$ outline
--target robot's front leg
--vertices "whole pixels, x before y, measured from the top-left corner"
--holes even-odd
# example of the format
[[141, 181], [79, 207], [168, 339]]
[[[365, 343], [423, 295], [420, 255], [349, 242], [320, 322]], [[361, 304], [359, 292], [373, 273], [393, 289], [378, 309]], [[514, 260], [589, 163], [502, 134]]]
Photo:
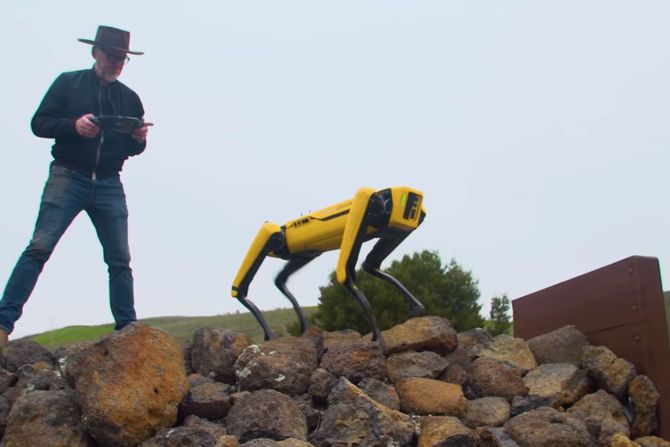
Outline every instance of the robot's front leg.
[[238, 296], [237, 298], [240, 303], [249, 310], [256, 319], [263, 330], [264, 334], [264, 340], [270, 340], [276, 338], [274, 334], [267, 323], [259, 309], [250, 301], [243, 297]]
[[409, 306], [410, 316], [419, 316], [425, 314], [425, 306], [405, 288], [403, 284], [394, 277], [380, 270], [380, 266], [382, 262], [409, 234], [409, 232], [403, 232], [383, 236], [379, 239], [362, 264], [362, 268], [367, 272], [375, 276], [392, 284], [401, 294]]
[[365, 296], [355, 285], [350, 275], [343, 284], [345, 288], [359, 304], [363, 310], [365, 316], [372, 331], [372, 341], [377, 341], [383, 352], [386, 352], [386, 348], [380, 331], [368, 300]]
[[371, 217], [369, 212], [375, 191], [369, 188], [361, 188], [357, 192], [352, 202], [342, 238], [340, 253], [336, 270], [336, 278], [360, 305], [372, 330], [372, 340], [378, 342], [382, 350], [386, 352], [382, 336], [371, 307], [366, 297], [354, 284], [355, 272], [355, 266]]
[[292, 304], [300, 323], [300, 333], [303, 334], [306, 329], [306, 324], [303, 313], [299, 304], [293, 295], [286, 286], [286, 282], [291, 275], [321, 254], [321, 252], [314, 252], [312, 253], [304, 253], [289, 260], [289, 261], [275, 279], [275, 286], [281, 291], [283, 295], [287, 297]]

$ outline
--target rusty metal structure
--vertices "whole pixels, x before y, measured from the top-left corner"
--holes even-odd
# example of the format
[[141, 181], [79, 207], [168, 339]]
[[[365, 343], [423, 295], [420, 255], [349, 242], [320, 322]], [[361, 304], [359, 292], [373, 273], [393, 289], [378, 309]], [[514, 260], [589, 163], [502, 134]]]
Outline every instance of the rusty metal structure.
[[661, 396], [658, 412], [659, 420], [658, 435], [670, 439], [670, 349], [667, 319], [658, 258], [633, 256], [512, 301], [515, 336], [528, 340], [534, 337], [571, 324], [584, 333], [592, 345], [603, 345], [635, 365], [638, 373], [647, 375], [655, 384]]

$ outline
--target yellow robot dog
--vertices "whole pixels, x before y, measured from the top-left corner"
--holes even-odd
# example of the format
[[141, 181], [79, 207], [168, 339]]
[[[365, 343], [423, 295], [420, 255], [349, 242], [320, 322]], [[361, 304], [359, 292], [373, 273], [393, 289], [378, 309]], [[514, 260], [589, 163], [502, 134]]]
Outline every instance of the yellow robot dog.
[[275, 338], [258, 308], [246, 298], [249, 285], [267, 255], [289, 261], [275, 278], [275, 285], [291, 302], [300, 321], [301, 333], [306, 327], [304, 317], [298, 302], [286, 286], [289, 276], [326, 251], [340, 249], [336, 270], [337, 281], [345, 287], [362, 308], [372, 330], [372, 340], [384, 345], [367, 297], [354, 285], [355, 267], [362, 243], [374, 238], [379, 239], [368, 255], [362, 266], [365, 271], [388, 282], [397, 288], [409, 305], [411, 316], [423, 315], [425, 308], [397, 279], [380, 270], [381, 263], [407, 236], [421, 224], [425, 216], [422, 192], [408, 187], [392, 187], [381, 190], [366, 188], [359, 189], [353, 198], [287, 222], [283, 227], [269, 221], [263, 224], [244, 259], [232, 286], [232, 296], [238, 299], [255, 317], [263, 329], [266, 340]]

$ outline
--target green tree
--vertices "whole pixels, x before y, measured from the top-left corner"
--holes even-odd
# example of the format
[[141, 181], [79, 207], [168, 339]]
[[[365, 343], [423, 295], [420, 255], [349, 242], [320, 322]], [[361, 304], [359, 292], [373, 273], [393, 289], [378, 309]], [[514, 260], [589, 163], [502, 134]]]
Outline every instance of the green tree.
[[490, 320], [488, 323], [488, 330], [491, 335], [497, 335], [510, 332], [512, 324], [509, 313], [510, 309], [510, 302], [507, 296], [504, 295], [500, 297], [494, 297], [491, 301]]
[[[478, 303], [479, 293], [477, 282], [472, 276], [471, 272], [465, 270], [452, 259], [448, 265], [443, 265], [437, 252], [425, 250], [411, 255], [406, 255], [399, 261], [394, 261], [384, 271], [398, 279], [426, 308], [426, 314], [443, 316], [449, 319], [457, 331], [483, 326], [484, 320], [479, 314], [481, 307]], [[313, 318], [314, 323], [326, 330], [354, 329], [362, 333], [370, 332], [370, 328], [359, 305], [337, 281], [333, 271], [328, 285], [320, 288], [321, 295], [318, 309]], [[359, 269], [356, 273], [356, 284], [369, 300], [379, 327], [384, 330], [402, 322], [409, 318], [408, 306], [400, 294], [392, 285]]]

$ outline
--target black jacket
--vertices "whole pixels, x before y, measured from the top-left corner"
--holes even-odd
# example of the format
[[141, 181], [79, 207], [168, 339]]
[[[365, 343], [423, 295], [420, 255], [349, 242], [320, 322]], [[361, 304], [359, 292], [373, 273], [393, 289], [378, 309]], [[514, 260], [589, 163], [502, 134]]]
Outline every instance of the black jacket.
[[147, 142], [138, 143], [130, 134], [111, 132], [100, 132], [96, 138], [87, 138], [79, 135], [75, 129], [75, 121], [84, 114], [91, 113], [95, 115], [119, 115], [143, 118], [144, 110], [139, 96], [125, 85], [118, 81], [102, 86], [93, 69], [62, 73], [53, 83], [47, 92], [31, 121], [32, 132], [37, 136], [56, 139], [52, 149], [54, 163], [68, 167], [93, 178], [103, 178], [115, 175], [121, 170], [124, 162], [129, 156], [136, 155], [144, 151]]

